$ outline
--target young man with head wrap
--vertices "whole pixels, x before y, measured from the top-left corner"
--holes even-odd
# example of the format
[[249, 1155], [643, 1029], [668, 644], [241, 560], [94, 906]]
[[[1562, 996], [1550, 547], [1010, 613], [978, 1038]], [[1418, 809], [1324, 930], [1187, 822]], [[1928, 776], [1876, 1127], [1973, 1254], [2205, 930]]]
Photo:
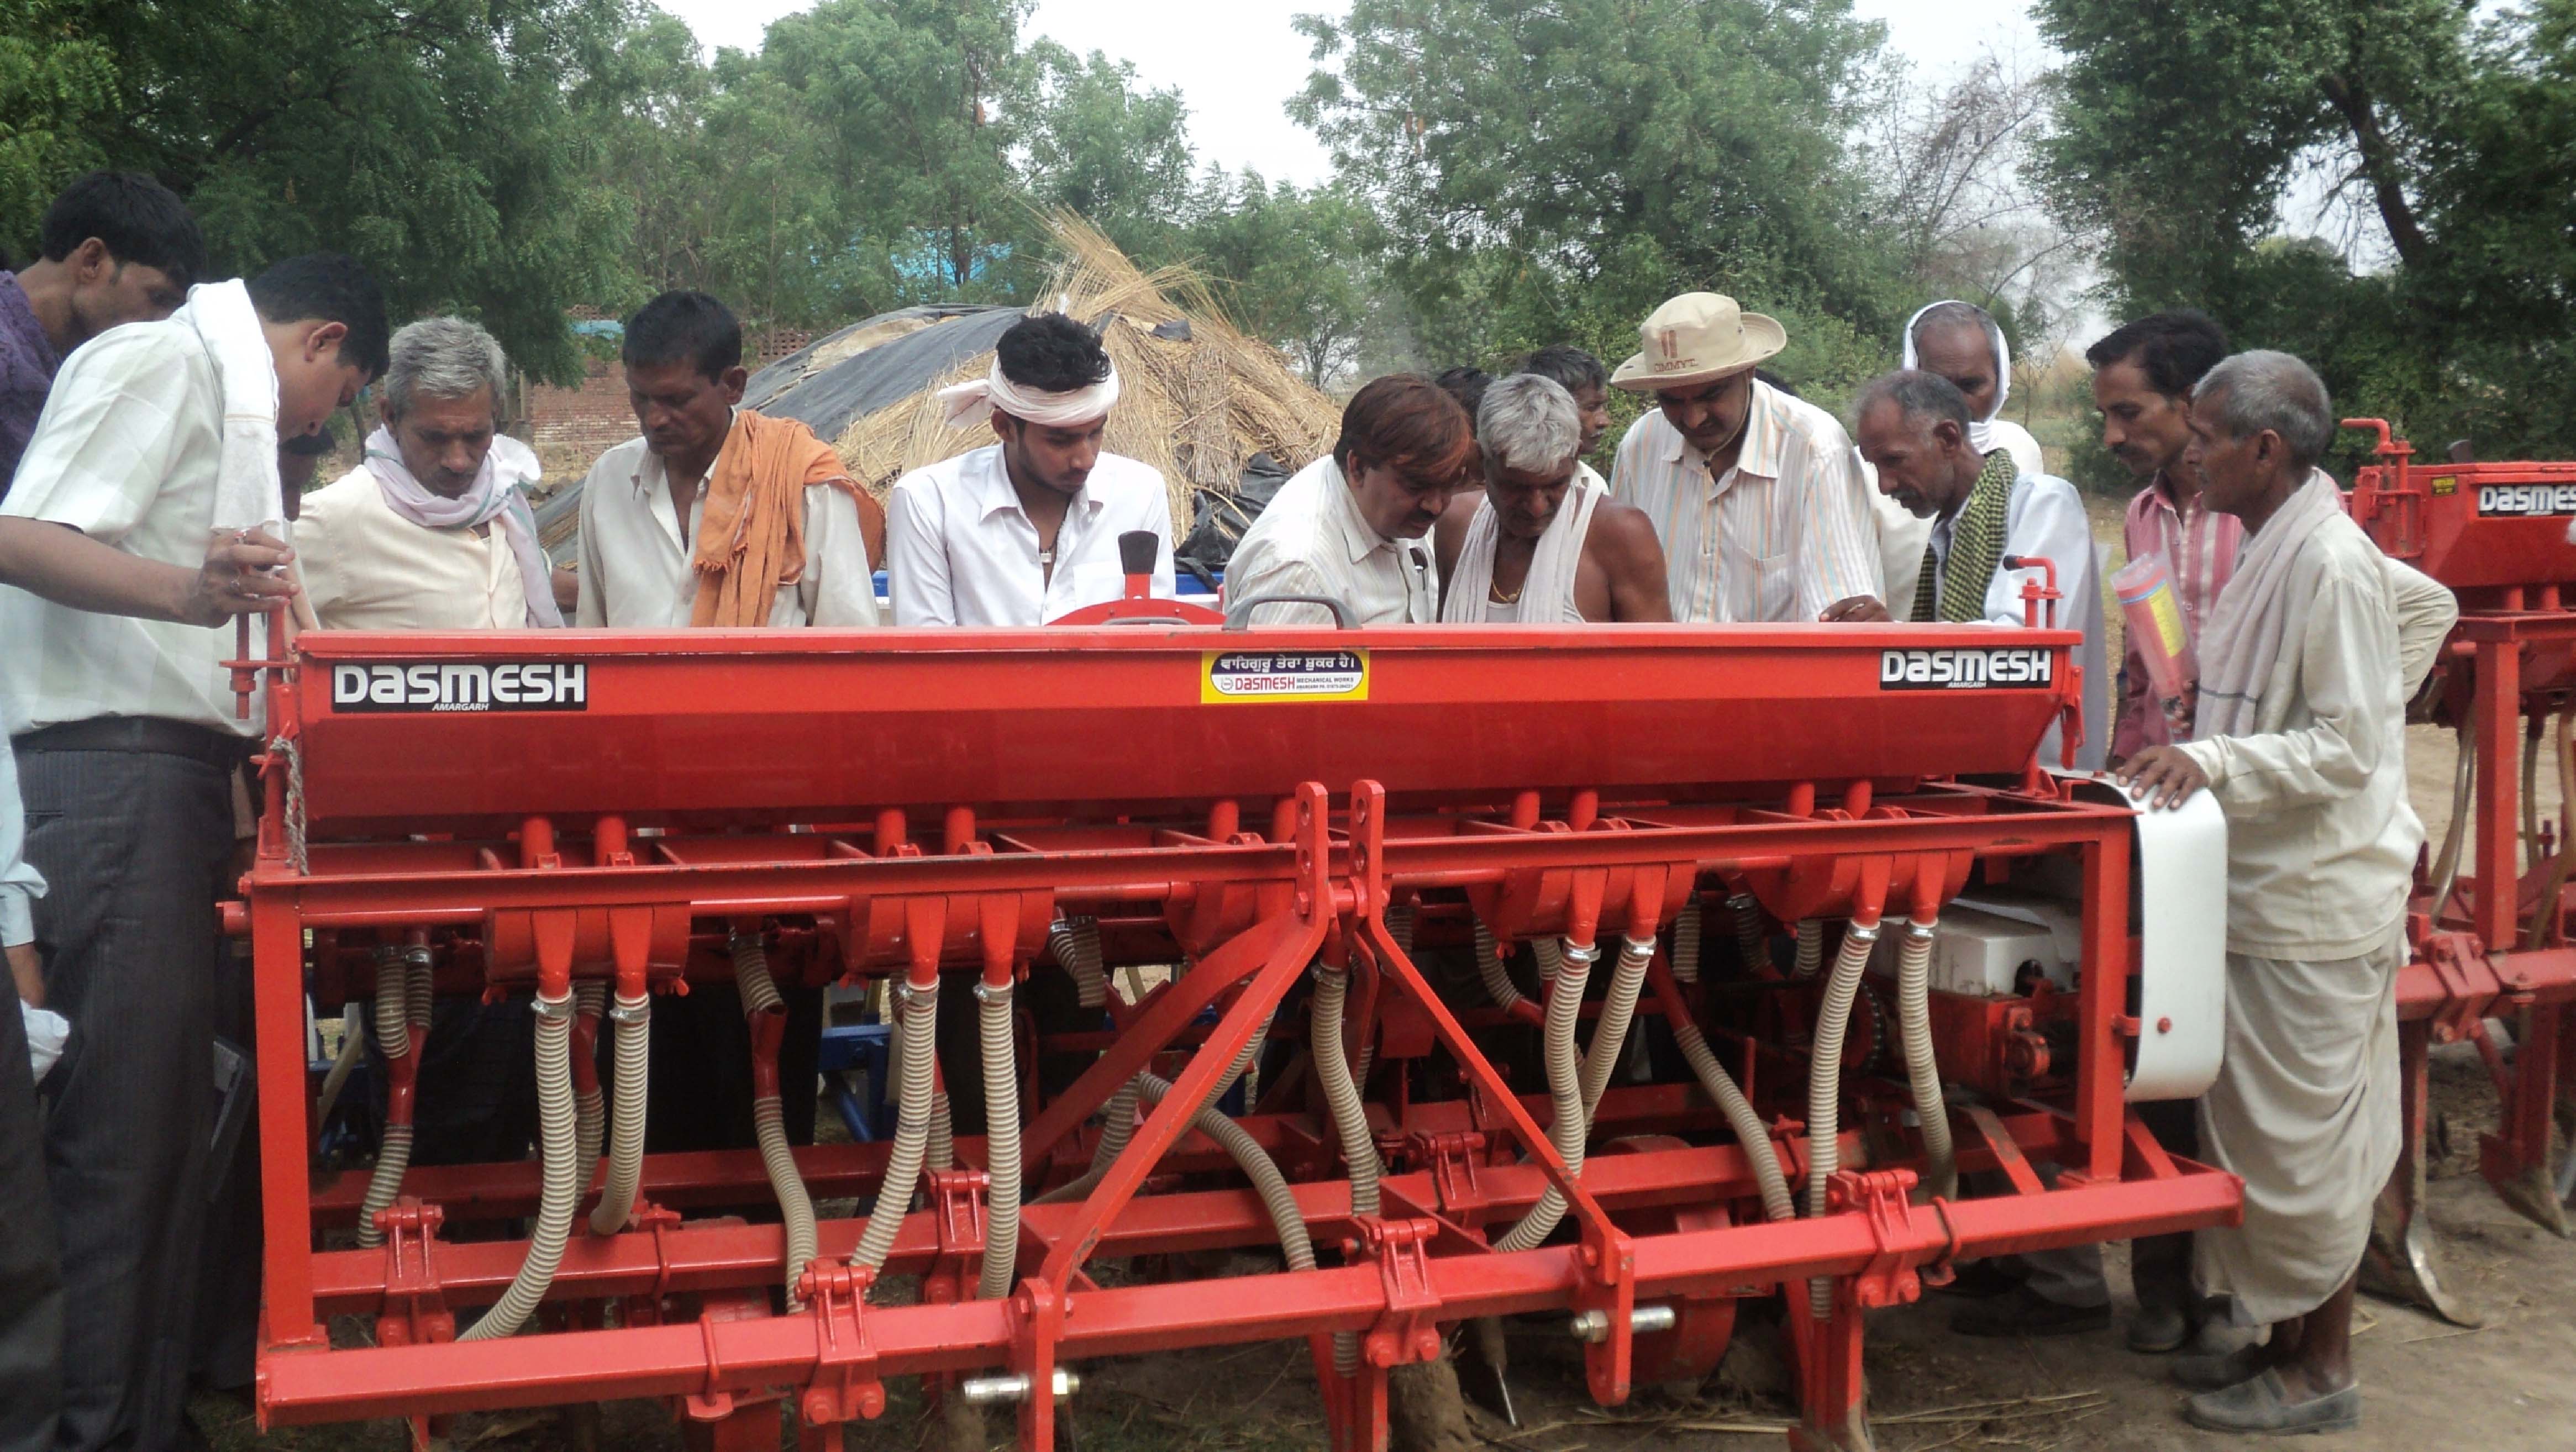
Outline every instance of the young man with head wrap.
[[1170, 508], [1163, 477], [1147, 464], [1102, 450], [1102, 442], [1121, 382], [1096, 333], [1063, 314], [1037, 313], [1016, 322], [1000, 337], [989, 377], [942, 390], [948, 421], [970, 427], [988, 419], [998, 442], [909, 473], [896, 483], [890, 500], [887, 555], [894, 623], [901, 625], [1034, 626], [1121, 596], [1125, 585], [1119, 538], [1140, 530], [1156, 537], [1154, 591], [1165, 598], [1174, 592]]

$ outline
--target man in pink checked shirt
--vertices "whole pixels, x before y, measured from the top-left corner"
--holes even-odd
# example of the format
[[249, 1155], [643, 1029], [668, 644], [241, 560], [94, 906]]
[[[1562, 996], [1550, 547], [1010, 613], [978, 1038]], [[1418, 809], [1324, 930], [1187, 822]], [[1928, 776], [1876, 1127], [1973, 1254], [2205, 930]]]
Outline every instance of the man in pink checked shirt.
[[[2208, 509], [2195, 474], [2182, 467], [2193, 387], [2229, 352], [2225, 335], [2214, 321], [2196, 310], [2176, 310], [2150, 315], [2119, 328], [2088, 349], [2096, 404], [2103, 417], [2103, 445], [2146, 485], [2133, 499], [2124, 517], [2125, 556], [2133, 560], [2154, 552], [2165, 557], [2188, 632], [2195, 642], [2234, 568], [2244, 532], [2238, 519]], [[2173, 731], [2149, 687], [2142, 658], [2133, 640], [2124, 658], [2109, 758], [2113, 765], [2151, 746], [2171, 744]]]

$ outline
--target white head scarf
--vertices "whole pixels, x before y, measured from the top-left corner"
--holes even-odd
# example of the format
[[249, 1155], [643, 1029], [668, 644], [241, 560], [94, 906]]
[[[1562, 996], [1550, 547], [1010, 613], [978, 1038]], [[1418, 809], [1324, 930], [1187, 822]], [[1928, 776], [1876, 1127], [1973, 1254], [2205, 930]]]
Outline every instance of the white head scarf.
[[[1975, 308], [1992, 343], [1996, 367], [1996, 385], [1993, 406], [1984, 416], [1971, 422], [1969, 431], [1971, 444], [1982, 453], [1995, 449], [1993, 423], [2000, 415], [2009, 393], [2011, 366], [2008, 344], [1999, 326], [1985, 309]], [[1903, 332], [1901, 367], [1908, 370], [1917, 370], [1920, 366], [1915, 336], [1917, 326], [1926, 313], [1947, 306], [1975, 307], [1955, 299], [1945, 299], [1926, 306], [1908, 319]]]
[[1119, 397], [1120, 380], [1113, 364], [1104, 380], [1087, 388], [1066, 392], [1048, 392], [1016, 386], [1003, 372], [997, 358], [987, 377], [942, 389], [937, 393], [949, 426], [970, 428], [980, 425], [997, 410], [1024, 421], [1046, 427], [1063, 427], [1090, 423], [1105, 417]]

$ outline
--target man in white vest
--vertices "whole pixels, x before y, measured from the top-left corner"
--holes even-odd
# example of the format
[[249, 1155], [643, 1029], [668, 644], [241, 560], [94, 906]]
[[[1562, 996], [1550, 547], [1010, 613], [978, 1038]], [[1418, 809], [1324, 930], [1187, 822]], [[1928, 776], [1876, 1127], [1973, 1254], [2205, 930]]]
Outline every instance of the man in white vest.
[[1481, 495], [1462, 495], [1445, 511], [1433, 535], [1443, 592], [1440, 619], [1445, 623], [1665, 622], [1671, 620], [1663, 555], [1651, 521], [1641, 510], [1609, 499], [1607, 485], [1579, 458], [1582, 436], [1580, 408], [1567, 389], [1551, 379], [1524, 372], [1491, 384], [1480, 405], [1477, 424], [1486, 488]]

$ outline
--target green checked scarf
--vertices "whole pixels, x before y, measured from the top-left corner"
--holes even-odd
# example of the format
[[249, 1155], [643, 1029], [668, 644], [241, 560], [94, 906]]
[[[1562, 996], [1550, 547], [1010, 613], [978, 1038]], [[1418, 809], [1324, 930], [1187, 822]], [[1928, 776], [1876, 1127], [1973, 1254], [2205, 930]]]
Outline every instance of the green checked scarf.
[[2006, 543], [2010, 497], [2019, 472], [2008, 452], [1999, 448], [1988, 454], [1954, 528], [1949, 555], [1951, 564], [1945, 579], [1937, 568], [1935, 552], [1926, 545], [1911, 615], [1914, 622], [1972, 622], [1984, 618], [1986, 596]]

